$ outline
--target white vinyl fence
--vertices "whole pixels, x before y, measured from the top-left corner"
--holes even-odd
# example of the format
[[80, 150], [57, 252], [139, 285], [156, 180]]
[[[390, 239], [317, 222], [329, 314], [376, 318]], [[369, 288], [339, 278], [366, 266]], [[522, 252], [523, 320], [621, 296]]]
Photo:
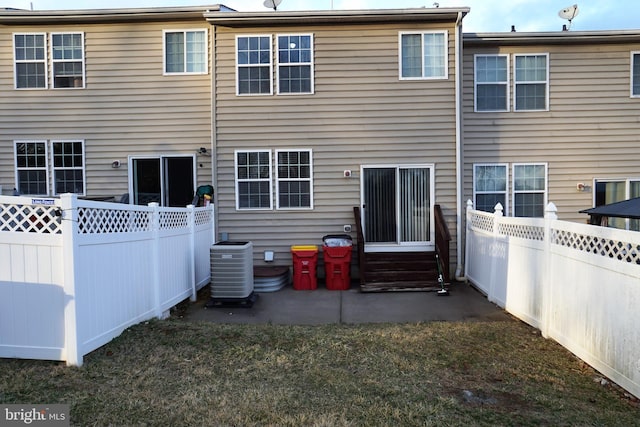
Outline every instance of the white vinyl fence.
[[215, 237], [213, 204], [208, 207], [165, 208], [153, 203], [148, 206], [140, 206], [80, 200], [75, 195], [65, 194], [58, 199], [0, 196], [0, 357], [41, 359], [66, 361], [70, 365], [82, 365], [83, 356], [113, 339], [129, 326], [154, 317], [163, 317], [172, 306], [189, 297], [195, 301], [196, 292], [210, 281], [210, 249]]
[[542, 331], [543, 336], [554, 339], [570, 351], [634, 395], [640, 398], [640, 283], [640, 233], [636, 232], [557, 220], [555, 206], [550, 202], [544, 218], [515, 218], [502, 216], [502, 207], [497, 204], [495, 214], [475, 210], [469, 200], [466, 219], [466, 250], [467, 278], [494, 302], [515, 316]]

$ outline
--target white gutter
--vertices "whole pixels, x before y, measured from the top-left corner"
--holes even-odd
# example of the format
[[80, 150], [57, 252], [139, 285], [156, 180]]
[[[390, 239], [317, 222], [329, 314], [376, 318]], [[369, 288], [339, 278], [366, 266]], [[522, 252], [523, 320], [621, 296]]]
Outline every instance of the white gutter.
[[455, 119], [456, 133], [456, 234], [457, 264], [454, 278], [458, 281], [467, 281], [464, 275], [463, 260], [463, 241], [464, 237], [462, 234], [463, 205], [462, 198], [463, 185], [462, 156], [462, 116], [461, 112], [462, 68], [462, 13], [458, 11], [458, 17], [456, 21], [455, 68], [456, 69], [455, 84], [455, 109], [456, 121]]

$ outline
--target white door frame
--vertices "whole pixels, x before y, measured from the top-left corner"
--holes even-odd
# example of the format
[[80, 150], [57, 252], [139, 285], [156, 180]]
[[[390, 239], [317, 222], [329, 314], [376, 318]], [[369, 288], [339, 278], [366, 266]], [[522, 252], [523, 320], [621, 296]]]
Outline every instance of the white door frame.
[[[365, 249], [366, 252], [402, 252], [425, 251], [435, 250], [435, 227], [434, 216], [435, 194], [435, 163], [422, 163], [420, 164], [369, 164], [360, 166], [360, 208], [361, 222], [364, 234], [366, 229], [365, 218], [365, 198], [364, 173], [365, 169], [388, 168], [395, 168], [396, 170], [417, 168], [424, 169], [429, 169], [429, 176], [430, 180], [429, 187], [429, 219], [430, 223], [429, 232], [429, 241], [425, 242], [409, 242], [383, 243], [376, 243], [366, 242]], [[400, 204], [398, 198], [396, 198], [396, 219], [400, 219]], [[396, 195], [400, 192], [400, 182], [396, 177]], [[397, 236], [400, 235], [399, 228], [401, 223], [397, 220]]]

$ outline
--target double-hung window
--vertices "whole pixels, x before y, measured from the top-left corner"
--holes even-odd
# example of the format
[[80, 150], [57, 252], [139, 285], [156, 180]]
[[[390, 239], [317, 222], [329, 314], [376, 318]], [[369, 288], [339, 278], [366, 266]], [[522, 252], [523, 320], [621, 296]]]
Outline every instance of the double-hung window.
[[83, 33], [51, 33], [51, 52], [53, 73], [52, 80], [54, 88], [84, 88], [84, 48]]
[[[20, 194], [29, 195], [58, 195], [66, 193], [75, 193], [81, 195], [85, 195], [84, 140], [62, 140], [48, 141], [14, 141], [16, 173], [16, 188]], [[53, 179], [53, 190], [50, 189], [49, 178], [52, 173]]]
[[[272, 160], [272, 150], [235, 150], [236, 194], [236, 210], [273, 210], [273, 188], [276, 188], [276, 209], [313, 209], [312, 160], [312, 150], [275, 150], [275, 159]], [[275, 179], [272, 171], [272, 163], [275, 160]]]
[[312, 35], [278, 35], [278, 65], [277, 69], [278, 75], [278, 94], [294, 94], [296, 93], [307, 94], [313, 93], [313, 42]]
[[475, 55], [474, 59], [475, 63], [475, 111], [509, 111], [509, 103], [508, 55]]
[[46, 45], [47, 38], [45, 33], [34, 33], [22, 34], [16, 33], [14, 36], [14, 64], [15, 68], [14, 72], [15, 86], [16, 89], [47, 89], [47, 68]]
[[473, 173], [474, 193], [475, 208], [487, 212], [494, 212], [495, 206], [499, 203], [503, 206], [504, 214], [508, 215], [507, 196], [507, 164], [475, 164]]
[[513, 215], [517, 217], [543, 217], [546, 203], [547, 193], [547, 164], [513, 164]]
[[235, 158], [236, 184], [236, 209], [272, 209], [272, 183], [271, 152], [269, 149], [264, 151], [235, 151]]
[[403, 32], [399, 34], [400, 66], [400, 79], [446, 79], [448, 75], [447, 65], [448, 61], [447, 46], [447, 33], [443, 31], [441, 32]]
[[85, 183], [84, 164], [84, 145], [83, 141], [52, 141], [53, 176], [54, 192], [55, 195], [69, 193], [84, 194]]
[[164, 30], [164, 74], [206, 74], [208, 71], [207, 58], [207, 30]]
[[516, 111], [541, 111], [548, 110], [548, 54], [528, 54], [526, 55], [514, 55], [514, 83], [515, 87], [514, 92], [515, 101], [514, 103]]
[[[512, 165], [510, 181], [508, 175], [508, 164], [474, 164], [473, 175], [473, 184], [474, 200], [476, 209], [489, 212], [493, 212], [497, 203], [502, 204], [504, 214], [519, 217], [543, 217], [547, 199], [547, 163], [536, 163], [526, 164], [518, 163]], [[508, 197], [509, 181], [512, 190], [510, 201]], [[508, 206], [513, 206], [512, 210]]]
[[15, 151], [16, 179], [16, 188], [20, 194], [33, 195], [48, 195], [47, 145], [47, 141], [15, 141], [14, 145]]
[[312, 208], [312, 152], [308, 150], [295, 151], [276, 151], [277, 191], [277, 208]]
[[631, 97], [640, 97], [640, 52], [632, 52], [631, 55]]
[[238, 95], [272, 94], [272, 60], [271, 39], [271, 35], [258, 35], [254, 36], [236, 36], [237, 92]]

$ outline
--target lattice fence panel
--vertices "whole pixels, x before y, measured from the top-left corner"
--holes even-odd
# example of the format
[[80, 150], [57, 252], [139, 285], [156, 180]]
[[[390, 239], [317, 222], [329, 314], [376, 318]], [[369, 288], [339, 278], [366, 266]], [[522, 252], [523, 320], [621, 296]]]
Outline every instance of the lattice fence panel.
[[173, 211], [165, 212], [160, 211], [160, 228], [166, 230], [177, 229], [181, 229], [189, 226], [188, 218], [189, 220], [189, 214], [186, 212], [171, 212]]
[[202, 225], [211, 222], [213, 211], [208, 209], [204, 210], [202, 209], [198, 209], [200, 210], [195, 210], [195, 224], [198, 225]]
[[59, 234], [62, 232], [60, 211], [57, 206], [29, 205], [0, 204], [0, 231], [19, 232], [31, 232], [45, 234]]
[[481, 230], [489, 232], [493, 232], [493, 222], [494, 224], [493, 214], [481, 212], [482, 211], [474, 211], [470, 216], [470, 225], [473, 229], [477, 230]]
[[147, 211], [105, 209], [87, 208], [78, 208], [79, 233], [84, 234], [113, 233], [138, 232], [151, 231], [151, 219], [152, 213]]
[[553, 230], [552, 237], [552, 243], [561, 246], [606, 257], [612, 258], [631, 263], [640, 264], [640, 245], [630, 243], [596, 236], [582, 234], [561, 230]]
[[543, 241], [544, 239], [544, 228], [539, 226], [527, 225], [522, 224], [504, 223], [500, 223], [498, 226], [498, 233], [504, 235], [525, 239]]

